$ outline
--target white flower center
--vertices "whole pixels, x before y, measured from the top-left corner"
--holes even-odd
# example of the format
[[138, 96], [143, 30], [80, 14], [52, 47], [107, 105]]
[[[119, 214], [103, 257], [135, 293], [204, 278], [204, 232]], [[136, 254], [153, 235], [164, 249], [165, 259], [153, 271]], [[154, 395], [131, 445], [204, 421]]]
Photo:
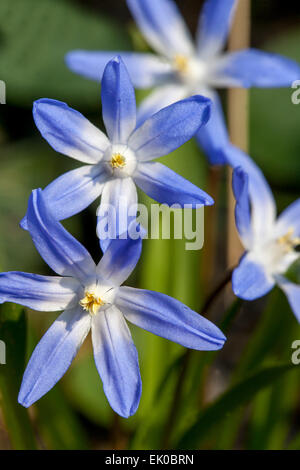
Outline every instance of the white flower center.
[[92, 292], [85, 291], [85, 297], [79, 301], [80, 306], [84, 309], [82, 310], [88, 311], [92, 315], [96, 315], [105, 303], [101, 298], [97, 296]]
[[137, 164], [137, 160], [135, 155], [133, 151], [125, 145], [117, 144], [119, 145], [111, 145], [106, 151], [103, 160], [106, 164], [107, 170], [110, 175], [119, 178], [125, 178], [132, 175], [136, 168]]
[[93, 316], [97, 315], [101, 310], [103, 311], [110, 307], [113, 303], [115, 298], [116, 292], [116, 288], [110, 285], [102, 284], [98, 284], [97, 282], [85, 288], [84, 292], [84, 296], [79, 300], [79, 304], [83, 309], [85, 311], [89, 312]]
[[270, 274], [284, 274], [288, 269], [300, 256], [299, 250], [300, 242], [300, 238], [293, 236], [294, 232], [294, 228], [290, 228], [287, 233], [277, 238], [269, 240], [268, 242], [256, 248], [253, 253], [255, 258], [260, 260]]

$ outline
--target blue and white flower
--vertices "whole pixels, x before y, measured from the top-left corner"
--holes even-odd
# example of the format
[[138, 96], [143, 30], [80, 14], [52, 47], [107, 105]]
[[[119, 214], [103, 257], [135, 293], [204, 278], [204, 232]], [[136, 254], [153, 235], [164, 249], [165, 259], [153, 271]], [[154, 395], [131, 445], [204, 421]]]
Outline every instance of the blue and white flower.
[[141, 382], [137, 353], [126, 320], [146, 330], [192, 349], [201, 350], [217, 350], [223, 347], [225, 338], [221, 331], [209, 321], [176, 300], [160, 293], [128, 287], [120, 287], [132, 272], [140, 256], [142, 243], [141, 239], [116, 239], [112, 241], [98, 265], [95, 264], [90, 255], [82, 245], [70, 235], [54, 217], [48, 206], [41, 190], [34, 190], [29, 200], [27, 216], [28, 230], [37, 249], [42, 257], [59, 276], [43, 276], [19, 272], [0, 273], [0, 302], [14, 302], [39, 311], [64, 311], [53, 324], [36, 347], [27, 366], [23, 379], [19, 396], [19, 401], [23, 406], [28, 407], [45, 395], [60, 379], [68, 369], [87, 335], [91, 331], [95, 362], [104, 387], [104, 391], [112, 408], [124, 418], [136, 413], [141, 394]]
[[[104, 207], [115, 207], [115, 230], [117, 235], [125, 232], [128, 226], [116, 223], [128, 215], [128, 221], [136, 216], [137, 194], [136, 185], [156, 201], [170, 205], [177, 204], [180, 208], [187, 204], [195, 208], [200, 206], [213, 204], [212, 198], [200, 189], [160, 163], [151, 161], [173, 151], [192, 138], [199, 128], [206, 124], [210, 116], [211, 103], [209, 99], [199, 96], [194, 96], [176, 103], [163, 109], [144, 122], [142, 126], [136, 127], [136, 106], [134, 89], [125, 66], [119, 56], [109, 62], [105, 70], [102, 81], [102, 105], [103, 117], [108, 137], [79, 113], [61, 102], [48, 99], [40, 99], [34, 103], [33, 114], [35, 122], [42, 135], [56, 151], [87, 164], [61, 176], [44, 189], [44, 194], [53, 212], [58, 220], [63, 220], [83, 210], [102, 194], [101, 203]], [[26, 229], [26, 218], [20, 224]], [[106, 248], [107, 241], [103, 242], [102, 248]], [[106, 213], [100, 208], [100, 215]]]
[[300, 323], [300, 286], [289, 281], [285, 275], [290, 266], [300, 258], [300, 198], [292, 204], [276, 219], [276, 206], [272, 192], [260, 169], [253, 163], [249, 157], [241, 152], [236, 151], [236, 158], [230, 163], [235, 167], [233, 175], [233, 189], [236, 200], [236, 207], [235, 212], [237, 229], [246, 251], [242, 258], [238, 267], [234, 270], [232, 279], [233, 291], [239, 297], [246, 300], [253, 300], [261, 297], [268, 293], [276, 284], [284, 291], [295, 315]]
[[[231, 26], [238, 0], [207, 0], [200, 15], [196, 43], [194, 43], [175, 3], [171, 0], [127, 0], [127, 4], [139, 28], [157, 55], [149, 53], [121, 53], [136, 88], [156, 88], [141, 105], [139, 112], [139, 122], [143, 122], [147, 117], [163, 107], [194, 94], [199, 94], [212, 98], [214, 105], [211, 119], [208, 125], [197, 133], [197, 140], [206, 153], [211, 163], [225, 163], [215, 150], [225, 146], [229, 140], [221, 104], [216, 89], [232, 87], [289, 87], [295, 80], [300, 79], [300, 68], [297, 63], [285, 57], [252, 49], [248, 49], [230, 53], [223, 53]], [[106, 63], [116, 53], [76, 50], [66, 55], [66, 62], [71, 70], [93, 80], [100, 80]]]

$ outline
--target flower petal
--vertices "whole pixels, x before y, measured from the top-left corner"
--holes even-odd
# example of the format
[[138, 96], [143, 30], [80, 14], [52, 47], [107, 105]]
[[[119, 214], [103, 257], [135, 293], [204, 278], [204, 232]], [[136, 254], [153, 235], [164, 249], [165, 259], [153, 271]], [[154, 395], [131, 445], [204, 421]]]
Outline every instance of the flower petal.
[[210, 89], [204, 89], [200, 92], [212, 100], [211, 116], [207, 124], [204, 126], [197, 132], [196, 137], [198, 143], [205, 153], [208, 159], [210, 164], [214, 165], [225, 164], [226, 162], [220, 149], [222, 149], [229, 144], [229, 138], [221, 102], [218, 93]]
[[276, 217], [276, 206], [273, 194], [261, 170], [248, 155], [238, 148], [231, 145], [229, 145], [224, 148], [223, 153], [224, 158], [232, 168], [239, 167], [248, 174], [248, 184], [249, 196], [251, 204], [251, 215], [253, 234], [257, 239], [266, 238], [268, 234], [273, 233], [274, 225]]
[[293, 229], [293, 235], [300, 238], [300, 199], [298, 199], [283, 211], [277, 220], [276, 227], [276, 231], [282, 234], [287, 233], [291, 229]]
[[78, 307], [66, 311], [59, 316], [43, 337], [35, 349], [30, 359], [25, 371], [18, 399], [20, 404], [26, 407], [29, 407], [47, 393], [58, 382], [68, 369], [91, 328], [91, 317], [88, 313], [84, 313], [82, 308]]
[[143, 161], [149, 161], [167, 154], [178, 148], [193, 137], [200, 127], [204, 125], [208, 122], [210, 115], [211, 101], [205, 97], [199, 96], [194, 96], [173, 104], [161, 110], [138, 127], [131, 136], [128, 143], [131, 149], [135, 151], [138, 160]]
[[121, 312], [114, 306], [113, 306], [93, 318], [92, 329], [92, 337], [95, 361], [98, 372], [102, 380], [104, 391], [111, 406], [117, 413], [123, 417], [127, 418], [135, 413], [138, 407], [140, 399], [142, 387], [137, 352], [132, 339], [129, 329]]
[[174, 83], [163, 85], [158, 87], [152, 92], [143, 100], [138, 108], [137, 115], [137, 125], [139, 126], [145, 122], [149, 118], [162, 109], [172, 104], [185, 98], [189, 96], [189, 90], [181, 84]]
[[59, 101], [48, 99], [41, 99], [34, 102], [33, 109], [33, 115], [35, 123], [42, 135], [56, 151], [73, 158], [82, 162], [91, 164], [99, 162], [109, 144], [107, 137], [81, 114], [68, 106], [67, 104]]
[[160, 203], [164, 203], [170, 206], [177, 204], [184, 208], [184, 205], [191, 205], [195, 208], [199, 208], [199, 205], [212, 205], [214, 202], [211, 197], [199, 188], [164, 165], [157, 162], [149, 162], [140, 164], [134, 176], [134, 179], [137, 185], [149, 196]]
[[155, 50], [168, 57], [173, 57], [177, 54], [189, 55], [193, 54], [194, 50], [193, 43], [190, 34], [176, 5], [172, 0], [127, 0], [127, 4], [137, 24], [144, 35]]
[[102, 251], [105, 252], [111, 240], [127, 234], [129, 226], [132, 224], [136, 217], [137, 209], [137, 194], [136, 187], [131, 177], [126, 178], [120, 178], [111, 180], [105, 184], [102, 194], [100, 206], [97, 213], [97, 233], [99, 238]]
[[104, 254], [97, 267], [97, 273], [101, 279], [108, 281], [111, 285], [120, 286], [130, 275], [134, 269], [140, 257], [142, 248], [142, 243], [141, 236], [134, 240], [135, 239], [130, 238], [128, 233], [128, 237], [124, 239], [120, 238], [110, 241], [109, 245]]
[[11, 302], [19, 304], [35, 310], [48, 312], [53, 311], [58, 311], [70, 308], [76, 299], [76, 293], [80, 286], [79, 282], [75, 279], [70, 278], [52, 277], [20, 272], [7, 272], [5, 273], [0, 273], [0, 303], [7, 302]]
[[285, 278], [281, 276], [277, 278], [277, 281], [281, 289], [283, 290], [286, 295], [291, 308], [299, 323], [300, 321], [300, 285], [295, 284], [289, 281]]
[[[58, 178], [51, 183], [44, 189], [43, 194], [53, 214], [57, 220], [63, 220], [82, 211], [92, 203], [102, 192], [104, 185], [108, 178], [104, 166], [96, 165], [87, 165], [68, 172]], [[19, 225], [24, 229], [29, 230], [26, 215]]]
[[275, 283], [274, 279], [266, 273], [264, 267], [251, 258], [251, 253], [243, 256], [238, 267], [233, 271], [232, 283], [233, 291], [236, 296], [249, 301], [257, 299], [265, 295], [274, 287]]
[[150, 332], [180, 344], [186, 347], [199, 350], [217, 350], [222, 348], [226, 339], [222, 332], [212, 323], [177, 300], [163, 294], [155, 292], [127, 287], [120, 287], [115, 302], [117, 306], [122, 312], [127, 320], [136, 325]]
[[72, 71], [90, 79], [98, 81], [102, 80], [104, 70], [108, 62], [118, 55], [120, 55], [126, 66], [133, 84], [137, 88], [149, 88], [158, 85], [168, 79], [173, 70], [171, 64], [158, 56], [148, 53], [120, 52], [109, 51], [105, 52], [99, 51], [92, 51], [76, 50], [68, 53], [65, 58], [66, 63]]
[[290, 87], [294, 81], [300, 79], [300, 66], [294, 61], [281, 55], [269, 53], [253, 49], [248, 49], [227, 54], [222, 61], [222, 66], [219, 70], [219, 74], [224, 77], [228, 77], [232, 81], [231, 86], [244, 87], [244, 88], [255, 87], [269, 88], [274, 87]]
[[89, 278], [95, 276], [95, 264], [87, 250], [54, 218], [50, 209], [47, 205], [42, 192], [40, 189], [33, 191], [29, 200], [27, 215], [28, 226], [30, 234], [39, 253], [49, 266], [56, 272], [61, 275], [75, 277], [85, 282]]
[[208, 58], [217, 55], [224, 47], [226, 43], [231, 26], [238, 0], [206, 0], [199, 18], [197, 38], [198, 51], [201, 57]]
[[234, 168], [232, 183], [234, 195], [236, 200], [235, 215], [236, 225], [241, 238], [246, 249], [248, 249], [251, 247], [252, 239], [251, 212], [248, 189], [248, 175], [240, 167]]
[[101, 94], [102, 98], [102, 109], [105, 126], [109, 137], [112, 143], [121, 144], [126, 144], [129, 136], [136, 127], [136, 105], [134, 89], [127, 70], [121, 58], [117, 57], [108, 63], [103, 73]]

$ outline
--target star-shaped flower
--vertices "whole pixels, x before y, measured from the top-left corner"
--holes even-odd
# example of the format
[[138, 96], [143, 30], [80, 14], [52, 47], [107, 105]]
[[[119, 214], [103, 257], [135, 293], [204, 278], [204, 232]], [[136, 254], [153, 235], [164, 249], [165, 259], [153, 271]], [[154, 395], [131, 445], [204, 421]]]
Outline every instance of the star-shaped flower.
[[236, 166], [233, 175], [233, 188], [236, 200], [236, 225], [246, 251], [241, 260], [239, 265], [234, 271], [232, 281], [234, 293], [239, 297], [248, 300], [253, 300], [265, 295], [277, 284], [286, 294], [292, 309], [299, 322], [300, 320], [300, 286], [289, 281], [285, 275], [290, 266], [300, 258], [300, 198], [292, 204], [276, 219], [276, 206], [272, 192], [261, 171], [247, 155], [240, 151], [235, 151], [237, 158], [231, 160], [232, 166]]
[[141, 381], [137, 353], [126, 320], [146, 330], [192, 349], [201, 350], [217, 350], [223, 347], [225, 338], [221, 331], [209, 321], [176, 300], [160, 293], [120, 286], [128, 278], [140, 258], [142, 239], [114, 239], [110, 244], [97, 266], [90, 255], [82, 245], [70, 235], [54, 217], [48, 206], [42, 190], [35, 190], [30, 197], [27, 214], [28, 229], [36, 247], [42, 257], [59, 276], [43, 276], [19, 272], [0, 273], [0, 302], [14, 302], [39, 311], [64, 311], [48, 330], [35, 349], [27, 366], [23, 379], [19, 396], [19, 401], [23, 406], [28, 407], [45, 395], [60, 379], [68, 369], [87, 335], [91, 331], [95, 362], [104, 387], [104, 391], [112, 408], [124, 418], [136, 413], [141, 394]]
[[[140, 126], [136, 127], [136, 106], [134, 89], [125, 66], [119, 56], [109, 62], [103, 75], [102, 84], [102, 107], [103, 117], [108, 136], [98, 129], [78, 112], [68, 107], [65, 103], [48, 99], [41, 99], [34, 103], [33, 114], [35, 122], [42, 135], [56, 151], [87, 164], [61, 176], [44, 189], [44, 193], [51, 209], [59, 221], [81, 212], [102, 194], [99, 214], [103, 216], [106, 211], [105, 207], [114, 207], [115, 213], [110, 223], [117, 235], [125, 232], [130, 221], [136, 217], [137, 196], [136, 185], [156, 201], [170, 205], [177, 204], [182, 207], [187, 204], [197, 209], [201, 205], [213, 205], [213, 199], [203, 191], [165, 166], [152, 160], [172, 152], [190, 139], [209, 120], [211, 103], [209, 99], [199, 96], [194, 96], [176, 103], [163, 109], [148, 119]], [[109, 240], [102, 240], [102, 248], [106, 248]], [[20, 224], [26, 229], [26, 218]], [[123, 224], [118, 222], [123, 219], [129, 217]]]
[[[213, 100], [212, 116], [208, 124], [197, 133], [197, 139], [212, 164], [226, 163], [220, 159], [221, 154], [217, 150], [227, 145], [229, 140], [221, 104], [216, 89], [232, 87], [289, 87], [295, 80], [300, 79], [300, 66], [291, 60], [282, 56], [268, 53], [254, 49], [248, 49], [230, 53], [223, 53], [231, 26], [238, 0], [206, 0], [199, 18], [199, 23], [195, 44], [173, 0], [127, 0], [127, 4], [139, 28], [157, 55], [149, 53], [132, 53], [120, 52], [127, 66], [135, 87], [140, 88], [156, 88], [142, 103], [139, 111], [138, 122], [142, 122], [148, 117], [163, 107], [189, 96], [199, 94], [209, 97]], [[106, 63], [116, 52], [91, 52], [79, 50], [68, 53], [65, 60], [71, 70], [93, 80], [100, 80]]]

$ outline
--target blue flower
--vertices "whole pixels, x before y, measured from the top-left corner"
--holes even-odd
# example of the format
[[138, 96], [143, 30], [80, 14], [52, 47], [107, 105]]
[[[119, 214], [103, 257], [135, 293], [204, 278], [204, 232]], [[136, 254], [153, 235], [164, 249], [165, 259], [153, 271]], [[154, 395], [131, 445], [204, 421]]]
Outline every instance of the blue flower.
[[[194, 96], [176, 103], [163, 109], [144, 122], [140, 127], [136, 127], [136, 106], [134, 90], [127, 71], [121, 59], [117, 57], [109, 62], [105, 70], [102, 81], [102, 101], [103, 117], [108, 137], [87, 120], [78, 112], [68, 107], [65, 103], [48, 99], [40, 99], [34, 103], [33, 114], [35, 122], [42, 135], [56, 151], [87, 164], [61, 176], [44, 189], [44, 194], [53, 212], [58, 220], [63, 220], [83, 210], [102, 194], [101, 203], [103, 207], [114, 206], [117, 221], [128, 214], [128, 220], [136, 215], [137, 196], [136, 185], [156, 201], [170, 205], [177, 204], [182, 207], [187, 203], [193, 206], [214, 204], [212, 198], [200, 189], [160, 163], [151, 161], [175, 150], [191, 138], [209, 119], [211, 103], [209, 99], [199, 96]], [[117, 235], [124, 232], [124, 227], [120, 224], [116, 226]], [[26, 219], [22, 220], [21, 226], [26, 229]], [[102, 247], [106, 248], [107, 242], [103, 241]]]
[[[173, 0], [126, 0], [136, 22], [143, 34], [157, 54], [121, 53], [134, 83], [137, 88], [157, 87], [141, 105], [139, 112], [139, 123], [159, 109], [185, 97], [199, 93], [212, 99], [214, 104], [212, 116], [207, 126], [197, 132], [197, 139], [212, 164], [223, 163], [217, 150], [228, 144], [229, 140], [221, 104], [215, 88], [240, 87], [290, 87], [293, 81], [300, 79], [300, 67], [293, 61], [281, 56], [252, 49], [248, 49], [230, 53], [222, 53], [227, 40], [238, 0], [206, 0], [199, 21], [196, 44], [194, 44], [187, 28]], [[77, 50], [66, 55], [66, 62], [70, 69], [93, 80], [100, 80], [106, 63], [116, 52], [92, 52]]]
[[36, 347], [27, 366], [23, 379], [18, 401], [27, 408], [48, 392], [62, 377], [72, 362], [78, 350], [91, 329], [95, 362], [102, 381], [105, 393], [112, 408], [124, 418], [136, 413], [141, 394], [141, 381], [137, 353], [126, 320], [144, 329], [189, 348], [200, 350], [217, 350], [223, 347], [225, 338], [221, 331], [209, 321], [176, 300], [160, 293], [120, 286], [132, 272], [140, 256], [142, 243], [141, 239], [116, 239], [112, 241], [97, 266], [87, 251], [77, 240], [73, 238], [53, 216], [41, 190], [34, 190], [29, 200], [27, 216], [28, 229], [36, 247], [42, 257], [59, 276], [43, 276], [19, 272], [0, 273], [0, 302], [14, 302], [39, 311], [64, 311], [53, 324]]
[[299, 259], [300, 231], [300, 198], [292, 204], [276, 219], [276, 206], [272, 192], [261, 171], [247, 155], [236, 151], [235, 159], [230, 162], [235, 167], [233, 175], [233, 189], [236, 200], [235, 218], [237, 228], [246, 251], [240, 261], [239, 265], [234, 271], [232, 281], [234, 293], [239, 297], [246, 300], [254, 300], [265, 295], [277, 284], [286, 294], [292, 310], [300, 323], [300, 286], [289, 281], [285, 275], [290, 266]]

